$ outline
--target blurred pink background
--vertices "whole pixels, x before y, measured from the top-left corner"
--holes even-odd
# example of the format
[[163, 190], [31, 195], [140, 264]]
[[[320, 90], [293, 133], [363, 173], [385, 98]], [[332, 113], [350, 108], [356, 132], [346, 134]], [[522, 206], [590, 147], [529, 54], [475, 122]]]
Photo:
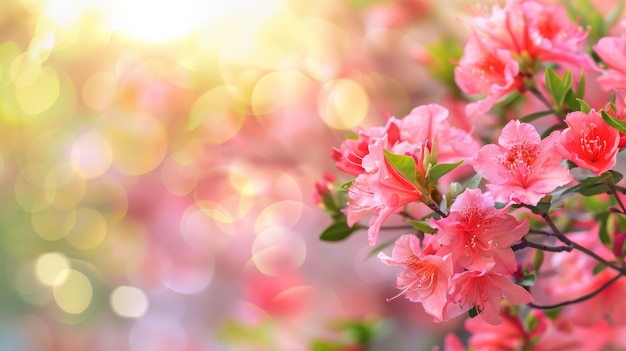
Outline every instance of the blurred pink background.
[[357, 350], [358, 335], [345, 325], [361, 325], [373, 331], [371, 350], [428, 350], [463, 321], [434, 325], [419, 305], [400, 299], [388, 303], [384, 300], [395, 295], [395, 271], [372, 256], [364, 233], [358, 233], [343, 243], [322, 243], [317, 237], [331, 221], [313, 202], [314, 183], [331, 171], [343, 182], [328, 153], [358, 127], [382, 124], [386, 115], [403, 116], [418, 104], [449, 100], [445, 84], [448, 63], [433, 61], [426, 47], [452, 42], [468, 35], [456, 17], [469, 6], [464, 2], [413, 0], [381, 1], [217, 0], [135, 1], [61, 0], [5, 0], [0, 11], [0, 147], [1, 231], [0, 350], [188, 351], [201, 350]]

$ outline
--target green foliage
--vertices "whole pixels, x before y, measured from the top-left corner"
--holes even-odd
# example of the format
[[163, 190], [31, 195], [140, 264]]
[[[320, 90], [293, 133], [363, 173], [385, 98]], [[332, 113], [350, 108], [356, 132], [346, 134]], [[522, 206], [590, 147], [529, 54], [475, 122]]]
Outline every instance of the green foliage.
[[429, 71], [433, 76], [441, 81], [450, 89], [451, 93], [458, 97], [462, 96], [461, 91], [455, 81], [454, 74], [455, 62], [459, 60], [462, 56], [464, 51], [463, 46], [457, 39], [451, 36], [446, 36], [441, 39], [430, 44], [427, 48], [428, 51], [431, 56], [427, 64]]
[[416, 163], [414, 157], [406, 155], [401, 155], [392, 153], [386, 150], [383, 150], [385, 159], [389, 164], [392, 167], [398, 172], [405, 178], [413, 184], [417, 186], [416, 177]]
[[529, 123], [539, 118], [544, 116], [553, 114], [554, 112], [551, 110], [547, 110], [545, 111], [541, 111], [530, 114], [523, 117], [519, 119], [520, 121], [525, 123]]
[[601, 114], [603, 119], [607, 124], [616, 129], [620, 132], [624, 134], [626, 134], [626, 122], [616, 118], [608, 114], [603, 110], [602, 109]]
[[354, 232], [363, 228], [360, 224], [356, 224], [352, 227], [348, 227], [345, 216], [340, 218], [335, 221], [324, 230], [320, 236], [320, 240], [332, 242], [341, 241], [349, 237]]
[[470, 189], [474, 189], [478, 188], [478, 187], [483, 179], [483, 178], [480, 174], [476, 173], [468, 182], [466, 186], [466, 188]]
[[608, 246], [612, 243], [609, 234], [609, 224], [610, 212], [601, 212], [595, 216], [595, 220], [599, 223], [599, 231], [598, 233], [600, 241], [605, 245]]
[[590, 105], [583, 100], [579, 98], [576, 98], [580, 106], [579, 110], [584, 113], [587, 114], [591, 111], [592, 107], [591, 109]]
[[599, 176], [589, 177], [579, 182], [579, 184], [570, 188], [565, 190], [560, 196], [563, 197], [572, 193], [579, 193], [585, 196], [591, 196], [600, 194], [608, 192], [610, 189], [606, 182], [608, 182], [611, 184], [615, 184], [620, 181], [623, 177], [623, 175], [613, 170], [611, 170], [604, 173]]
[[436, 233], [436, 229], [431, 227], [426, 221], [410, 221], [409, 224], [418, 230], [428, 234], [432, 234]]
[[552, 99], [554, 104], [555, 104], [555, 108], [559, 109], [565, 101], [566, 97], [571, 90], [572, 86], [572, 79], [571, 72], [568, 70], [564, 73], [563, 78], [559, 77], [557, 73], [550, 67], [546, 67], [545, 74], [546, 88], [549, 95]]
[[472, 318], [476, 317], [479, 313], [475, 305], [473, 308], [468, 311], [468, 313], [470, 317], [471, 318]]
[[464, 160], [460, 160], [455, 163], [443, 163], [435, 164], [430, 170], [428, 178], [431, 183], [434, 183], [443, 176], [458, 167]]

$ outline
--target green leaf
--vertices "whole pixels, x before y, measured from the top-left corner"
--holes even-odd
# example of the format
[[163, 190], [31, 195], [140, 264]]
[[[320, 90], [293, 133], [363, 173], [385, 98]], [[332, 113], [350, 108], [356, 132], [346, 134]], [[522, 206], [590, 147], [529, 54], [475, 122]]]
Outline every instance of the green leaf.
[[464, 160], [459, 160], [458, 162], [454, 163], [442, 163], [436, 164], [431, 168], [429, 173], [429, 177], [428, 177], [430, 182], [434, 183], [444, 175], [448, 173], [460, 165], [463, 161]]
[[608, 231], [608, 226], [609, 212], [602, 212], [595, 216], [596, 221], [600, 224], [599, 229], [599, 233], [598, 233], [600, 241], [605, 245], [608, 247], [611, 243], [611, 240]]
[[417, 185], [416, 180], [416, 165], [414, 157], [406, 155], [401, 155], [392, 153], [384, 149], [385, 158], [388, 163], [392, 167], [396, 170], [412, 184]]
[[558, 307], [558, 308], [543, 310], [544, 314], [549, 318], [553, 320], [557, 318], [560, 313], [563, 309], [563, 307]]
[[576, 93], [576, 97], [582, 99], [584, 96], [586, 85], [584, 73], [584, 69], [581, 69], [580, 79]]
[[613, 117], [608, 114], [603, 110], [601, 110], [601, 114], [603, 119], [607, 124], [616, 129], [623, 134], [626, 134], [626, 122]]
[[561, 195], [562, 196], [575, 192], [579, 193], [586, 196], [591, 196], [607, 192], [610, 190], [604, 182], [609, 181], [614, 184], [620, 181], [623, 177], [623, 175], [615, 171], [611, 170], [604, 173], [599, 176], [590, 177], [586, 178], [579, 182], [579, 184], [570, 188], [566, 189]]
[[480, 184], [483, 178], [480, 174], [476, 173], [468, 182], [466, 186], [466, 188], [473, 189], [477, 189]]
[[611, 10], [609, 11], [605, 17], [605, 24], [607, 28], [610, 28], [616, 21], [622, 13], [624, 9], [624, 2], [625, 1], [621, 0], [616, 3], [618, 4], [613, 6]]
[[532, 266], [535, 271], [538, 271], [542, 264], [544, 259], [544, 254], [543, 250], [536, 250], [532, 261]]
[[564, 73], [563, 78], [559, 77], [554, 71], [551, 67], [547, 67], [545, 73], [546, 87], [549, 94], [552, 98], [556, 108], [561, 109], [564, 102], [568, 94], [571, 90], [572, 84], [572, 79], [571, 72], [568, 70]]
[[551, 110], [547, 110], [545, 111], [541, 111], [530, 114], [523, 117], [519, 119], [521, 122], [528, 123], [533, 121], [541, 117], [552, 114], [555, 112]]
[[471, 318], [472, 318], [476, 317], [479, 313], [476, 308], [476, 306], [473, 307], [473, 308], [468, 311], [468, 313], [470, 317]]
[[592, 274], [595, 275], [599, 274], [601, 272], [608, 266], [602, 263], [599, 263], [595, 265], [592, 271]]
[[580, 98], [575, 99], [577, 100], [580, 106], [580, 111], [586, 114], [588, 114], [591, 110], [592, 109], [585, 101]]
[[520, 280], [517, 283], [520, 285], [529, 287], [534, 285], [536, 281], [536, 275], [534, 274], [529, 274], [525, 276]]
[[433, 234], [437, 232], [437, 230], [429, 225], [427, 221], [410, 221], [409, 224], [418, 230], [428, 234]]
[[551, 202], [549, 201], [540, 201], [536, 206], [537, 212], [541, 214], [548, 214], [551, 206]]
[[332, 242], [340, 241], [345, 239], [353, 233], [358, 230], [364, 228], [356, 223], [352, 228], [348, 226], [344, 217], [343, 220], [339, 220], [333, 223], [324, 230], [320, 236], [320, 240]]

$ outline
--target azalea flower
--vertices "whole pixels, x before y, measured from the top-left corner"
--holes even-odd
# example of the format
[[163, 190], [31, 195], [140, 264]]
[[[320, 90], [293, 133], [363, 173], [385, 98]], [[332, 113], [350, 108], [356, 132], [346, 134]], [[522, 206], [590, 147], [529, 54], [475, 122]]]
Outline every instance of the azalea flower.
[[495, 103], [516, 90], [522, 92], [529, 88], [525, 80], [534, 76], [540, 63], [549, 62], [580, 69], [599, 70], [593, 60], [585, 51], [585, 44], [588, 33], [575, 23], [570, 21], [564, 8], [557, 5], [544, 4], [536, 1], [509, 0], [504, 8], [494, 6], [491, 12], [478, 15], [465, 21], [474, 32], [467, 41], [464, 54], [455, 70], [455, 81], [463, 92], [470, 95], [485, 95], [487, 96], [466, 106], [466, 114], [471, 118], [489, 111]]
[[437, 162], [442, 163], [451, 163], [456, 162], [462, 159], [471, 158], [480, 147], [479, 143], [473, 138], [469, 132], [451, 125], [449, 110], [438, 104], [429, 104], [416, 107], [405, 117], [401, 119], [400, 134], [400, 139], [417, 145], [429, 140], [435, 145], [437, 156]]
[[504, 8], [495, 5], [490, 13], [476, 16], [466, 21], [475, 32], [494, 48], [510, 51], [512, 56], [516, 59], [526, 54], [530, 59], [556, 63], [575, 67], [593, 69], [597, 68], [590, 56], [585, 51], [585, 45], [588, 33], [576, 23], [572, 22], [562, 6], [554, 4], [546, 4], [537, 1], [517, 0], [508, 0]]
[[490, 268], [493, 273], [510, 274], [517, 270], [517, 265], [514, 253], [510, 246], [528, 232], [528, 220], [519, 221], [514, 217], [506, 213], [507, 208], [498, 209], [494, 208], [495, 202], [491, 193], [487, 192], [483, 194], [480, 189], [467, 189], [457, 197], [451, 207], [448, 216], [439, 220], [431, 219], [431, 225], [439, 230], [436, 235], [438, 242], [442, 245], [449, 247], [452, 254], [452, 259], [462, 267], [469, 270], [482, 271]]
[[526, 304], [534, 301], [533, 297], [522, 287], [513, 283], [507, 276], [492, 273], [488, 270], [483, 271], [466, 271], [453, 275], [448, 300], [444, 313], [444, 319], [454, 318], [473, 309], [489, 324], [496, 325], [502, 322], [500, 314], [500, 301], [503, 296], [507, 298], [512, 304]]
[[489, 144], [484, 146], [479, 150], [473, 163], [474, 169], [488, 181], [487, 187], [495, 196], [496, 201], [507, 203], [523, 203], [535, 206], [542, 197], [559, 187], [565, 185], [573, 180], [571, 173], [561, 162], [563, 157], [557, 153], [555, 148], [559, 137], [558, 132], [554, 132], [543, 140], [533, 125], [516, 121], [510, 121], [504, 128], [498, 140], [498, 144]]
[[[369, 154], [363, 159], [363, 166], [366, 172], [359, 175], [348, 189], [349, 201], [346, 208], [347, 224], [353, 226], [368, 214], [373, 213], [369, 223], [368, 234], [369, 245], [374, 245], [377, 240], [378, 234], [383, 223], [390, 215], [403, 209], [406, 204], [425, 200], [424, 188], [414, 181], [408, 179], [392, 166], [385, 157], [384, 152], [388, 145], [386, 136], [369, 146]], [[424, 174], [423, 164], [424, 146], [403, 142], [395, 145], [390, 151], [394, 153], [414, 155], [417, 172]]]
[[357, 176], [365, 171], [362, 165], [362, 160], [369, 152], [368, 146], [386, 135], [388, 142], [393, 145], [399, 141], [399, 120], [394, 117], [390, 117], [385, 127], [373, 127], [367, 130], [359, 128], [356, 139], [347, 139], [343, 141], [339, 148], [335, 147], [331, 149], [331, 157], [335, 162], [338, 169], [353, 176]]
[[609, 36], [601, 38], [593, 48], [597, 54], [608, 67], [608, 69], [602, 71], [602, 75], [597, 78], [597, 82], [604, 90], [609, 91], [613, 89], [626, 89], [626, 21], [621, 21], [621, 36]]
[[490, 47], [477, 35], [472, 35], [468, 40], [465, 49], [464, 56], [460, 59], [459, 64], [454, 70], [456, 83], [463, 92], [472, 95], [488, 95], [484, 98], [466, 106], [466, 113], [469, 118], [474, 118], [489, 111], [497, 101], [509, 94], [520, 89], [523, 85], [523, 81], [518, 77], [519, 69], [519, 64], [513, 60], [509, 51]]
[[568, 126], [561, 134], [557, 145], [557, 149], [562, 156], [573, 162], [580, 167], [589, 170], [598, 175], [603, 173], [611, 169], [615, 166], [619, 149], [620, 136], [617, 130], [605, 123], [600, 113], [592, 109], [588, 114], [578, 111], [572, 112], [567, 115], [565, 121]]
[[449, 255], [443, 256], [436, 255], [436, 247], [438, 246], [433, 238], [429, 236], [424, 238], [425, 249], [421, 249], [419, 239], [414, 234], [404, 234], [396, 241], [390, 257], [381, 252], [378, 257], [383, 263], [393, 266], [401, 266], [405, 269], [397, 276], [397, 288], [402, 290], [396, 297], [403, 295], [412, 302], [421, 302], [426, 312], [433, 316], [436, 322], [443, 321], [443, 312], [447, 299], [448, 281], [452, 273], [452, 265]]

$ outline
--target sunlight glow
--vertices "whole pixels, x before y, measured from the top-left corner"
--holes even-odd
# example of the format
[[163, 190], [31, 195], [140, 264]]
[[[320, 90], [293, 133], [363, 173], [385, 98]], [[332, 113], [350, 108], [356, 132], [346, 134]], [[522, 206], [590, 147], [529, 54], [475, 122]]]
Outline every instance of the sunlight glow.
[[206, 10], [205, 2], [197, 0], [135, 0], [131, 1], [121, 1], [113, 8], [111, 14], [113, 30], [118, 30], [129, 36], [138, 40], [153, 42], [159, 42], [179, 39], [195, 29], [200, 23]]

